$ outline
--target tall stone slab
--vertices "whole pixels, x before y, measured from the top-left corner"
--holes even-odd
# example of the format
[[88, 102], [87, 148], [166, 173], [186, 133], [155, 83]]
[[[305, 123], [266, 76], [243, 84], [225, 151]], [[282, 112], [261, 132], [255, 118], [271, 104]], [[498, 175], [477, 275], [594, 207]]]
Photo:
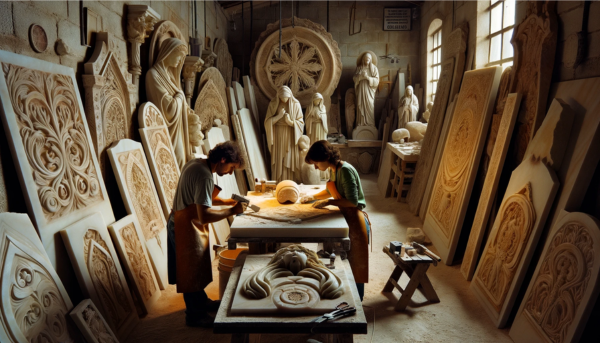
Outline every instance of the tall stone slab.
[[114, 243], [116, 247], [126, 272], [130, 281], [130, 285], [133, 289], [135, 293], [143, 312], [148, 313], [161, 295], [160, 289], [158, 284], [148, 255], [142, 230], [136, 217], [130, 214], [108, 227]]
[[260, 116], [257, 104], [253, 85], [251, 81], [249, 76], [243, 76], [244, 91], [245, 101], [247, 106], [250, 110], [254, 120], [257, 125], [263, 121], [260, 120]]
[[463, 24], [450, 33], [447, 38], [443, 41], [442, 56], [442, 61], [445, 61], [450, 58], [454, 58], [454, 71], [452, 75], [452, 80], [449, 92], [450, 99], [453, 99], [455, 95], [459, 92], [465, 68], [465, 55], [467, 47], [467, 42], [469, 35], [469, 28], [467, 24]]
[[213, 47], [213, 49], [217, 56], [215, 62], [215, 67], [220, 71], [227, 86], [231, 86], [233, 69], [233, 61], [230, 53], [228, 47], [226, 40], [220, 38], [216, 38]]
[[550, 210], [559, 186], [559, 182], [554, 169], [559, 169], [563, 159], [566, 146], [570, 136], [570, 131], [573, 121], [573, 114], [569, 106], [555, 98], [544, 121], [528, 148], [523, 161], [513, 172], [481, 258], [471, 284], [472, 290], [496, 326], [500, 328], [505, 326], [516, 299]]
[[267, 165], [263, 156], [263, 152], [261, 151], [259, 137], [257, 128], [254, 126], [253, 121], [249, 112], [247, 109], [242, 109], [237, 112], [240, 118], [242, 133], [244, 137], [244, 141], [247, 148], [248, 154], [253, 175], [256, 178], [269, 180], [269, 175]]
[[227, 92], [226, 92], [229, 109], [230, 116], [232, 116], [236, 115], [238, 110], [237, 105], [237, 103], [235, 97], [235, 92], [232, 87], [227, 87]]
[[[114, 216], [91, 138], [78, 90], [74, 70], [67, 67], [0, 50], [0, 62], [2, 69], [0, 76], [0, 100], [2, 104], [2, 120], [30, 217], [39, 234], [51, 262], [55, 267], [69, 263], [62, 241], [58, 234], [60, 230], [92, 213], [99, 212], [106, 222], [114, 222]], [[69, 275], [60, 275], [68, 283]]]
[[238, 109], [248, 108], [245, 99], [244, 90], [240, 83], [235, 81], [232, 84], [232, 88], [233, 88], [236, 101], [236, 102]]
[[439, 139], [443, 125], [451, 87], [455, 66], [454, 59], [451, 58], [444, 61], [441, 67], [441, 72], [437, 87], [437, 91], [427, 129], [428, 133], [423, 140], [420, 156], [415, 168], [415, 174], [406, 198], [410, 211], [414, 214], [418, 214], [421, 207], [427, 207], [427, 203], [422, 204], [424, 198], [428, 198], [425, 194], [429, 180], [433, 178], [431, 171], [436, 151], [439, 144], [443, 144]]
[[[2, 323], [0, 327], [0, 342], [35, 342], [47, 340], [66, 342], [74, 339], [70, 332], [67, 316], [73, 305], [59, 277], [51, 264], [48, 256], [27, 214], [7, 213], [0, 213], [0, 264], [2, 272], [0, 290], [0, 319]], [[32, 314], [36, 320], [42, 318], [45, 320], [31, 321]], [[41, 294], [44, 301], [40, 301]]]
[[492, 207], [495, 198], [498, 185], [504, 162], [510, 143], [516, 118], [521, 100], [520, 94], [516, 93], [512, 93], [507, 98], [494, 146], [494, 150], [491, 156], [487, 174], [485, 180], [480, 196], [479, 201], [461, 267], [461, 272], [466, 279], [470, 281], [473, 275], [478, 261], [480, 249], [486, 234], [486, 230]]
[[249, 190], [253, 190], [255, 183], [255, 178], [253, 173], [252, 162], [249, 157], [248, 151], [246, 146], [242, 129], [240, 116], [237, 114], [231, 117], [236, 141], [242, 151], [243, 156], [245, 161], [246, 161], [245, 172]]
[[476, 174], [485, 141], [485, 137], [491, 120], [492, 110], [501, 74], [501, 67], [489, 67], [465, 73], [463, 84], [457, 101], [432, 191], [429, 205], [425, 218], [423, 228], [440, 253], [444, 262], [449, 266], [453, 263], [455, 251], [458, 243]]
[[69, 226], [60, 232], [64, 240], [84, 296], [90, 298], [99, 307], [102, 314], [113, 331], [117, 333], [120, 339], [124, 340], [138, 322], [139, 318], [116, 252], [106, 226], [101, 215], [96, 213], [89, 216]]
[[113, 144], [108, 153], [124, 204], [128, 213], [133, 214], [137, 217], [143, 233], [147, 250], [151, 260], [158, 283], [161, 289], [165, 289], [168, 284], [167, 269], [167, 236], [166, 223], [154, 185], [150, 170], [141, 143], [126, 139]]
[[553, 228], [546, 242], [540, 259], [509, 333], [515, 343], [529, 342], [577, 342], [585, 328], [589, 316], [592, 311], [600, 290], [598, 283], [600, 268], [600, 220], [583, 213], [562, 211], [561, 218]]

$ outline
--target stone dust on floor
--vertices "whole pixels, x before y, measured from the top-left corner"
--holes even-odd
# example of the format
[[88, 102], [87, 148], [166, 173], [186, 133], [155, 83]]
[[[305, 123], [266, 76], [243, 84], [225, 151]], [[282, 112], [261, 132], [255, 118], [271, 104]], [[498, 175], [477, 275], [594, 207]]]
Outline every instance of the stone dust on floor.
[[[383, 197], [379, 193], [375, 173], [361, 177], [362, 184], [367, 204], [366, 210], [372, 223], [373, 237], [373, 247], [369, 262], [370, 270], [370, 282], [365, 285], [365, 295], [363, 304], [368, 322], [368, 335], [354, 335], [354, 340], [359, 343], [384, 342], [512, 342], [508, 335], [508, 329], [497, 329], [469, 289], [470, 282], [466, 281], [460, 272], [460, 265], [447, 266], [440, 262], [436, 267], [431, 266], [427, 273], [440, 299], [440, 303], [430, 305], [423, 295], [417, 290], [405, 312], [394, 312], [394, 306], [400, 295], [396, 289], [393, 293], [381, 293], [394, 267], [390, 258], [382, 252], [382, 248], [393, 240], [404, 241], [407, 229], [411, 227], [421, 227], [423, 221], [409, 212], [407, 204]], [[230, 342], [231, 335], [218, 335], [212, 333], [212, 329], [190, 328], [185, 326], [185, 305], [181, 294], [176, 293], [176, 286], [170, 286], [163, 293], [152, 312], [144, 317], [129, 336], [126, 342], [208, 342]], [[260, 343], [285, 341], [286, 343], [305, 342], [311, 338], [326, 342], [326, 338], [319, 335], [260, 335]], [[213, 299], [218, 298], [218, 275], [217, 264], [213, 263], [213, 282], [207, 288], [208, 295]], [[409, 280], [404, 274], [399, 282], [404, 287]], [[259, 337], [252, 335], [251, 341], [258, 342]], [[435, 247], [429, 246], [434, 252]]]

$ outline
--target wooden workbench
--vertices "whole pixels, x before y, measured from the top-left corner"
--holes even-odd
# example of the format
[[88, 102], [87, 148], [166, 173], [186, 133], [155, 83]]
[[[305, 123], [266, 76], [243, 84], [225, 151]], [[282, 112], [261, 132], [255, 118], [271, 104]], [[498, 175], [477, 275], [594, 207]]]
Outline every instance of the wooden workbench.
[[[266, 193], [248, 192], [247, 197], [251, 204], [259, 206], [261, 210], [255, 214], [249, 207], [243, 215], [235, 216], [231, 225], [228, 243], [229, 249], [235, 249], [238, 243], [246, 242], [251, 243], [286, 242], [308, 243], [329, 242], [341, 242], [343, 250], [350, 251], [350, 241], [348, 237], [349, 228], [345, 219], [337, 207], [331, 205], [322, 210], [313, 209], [312, 204], [295, 204], [291, 205], [279, 204], [272, 193]], [[307, 195], [315, 194], [325, 189], [325, 185], [301, 185], [301, 191]], [[298, 222], [275, 220], [270, 218], [282, 219], [278, 215], [289, 214], [289, 219], [296, 218], [294, 213], [299, 216], [308, 216], [305, 220]]]
[[[232, 316], [230, 311], [237, 285], [242, 272], [243, 266], [247, 255], [243, 252], [237, 259], [230, 276], [228, 284], [221, 301], [221, 305], [216, 315], [213, 330], [215, 334], [232, 334], [231, 342], [248, 342], [249, 334], [310, 334], [312, 329], [314, 334], [334, 334], [337, 342], [349, 343], [353, 341], [353, 334], [367, 334], [367, 322], [348, 260], [336, 260], [336, 268], [345, 268], [349, 284], [357, 311], [355, 315], [333, 321], [327, 321], [316, 326], [310, 321], [318, 316], [250, 316]], [[269, 261], [271, 256], [260, 256], [265, 258], [265, 266]]]

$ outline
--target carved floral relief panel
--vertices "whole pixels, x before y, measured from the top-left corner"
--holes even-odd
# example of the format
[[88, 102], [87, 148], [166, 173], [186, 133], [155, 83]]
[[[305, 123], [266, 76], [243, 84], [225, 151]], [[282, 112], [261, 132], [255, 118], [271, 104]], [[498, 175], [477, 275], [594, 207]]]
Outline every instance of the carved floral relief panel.
[[84, 336], [87, 342], [92, 343], [118, 343], [119, 341], [93, 302], [89, 299], [85, 299], [73, 309], [70, 314], [71, 317], [78, 327]]
[[[229, 111], [229, 108], [227, 100], [227, 86], [221, 74], [217, 68], [213, 67], [210, 67], [202, 72], [198, 86], [198, 93], [200, 93], [208, 80], [212, 80], [218, 91], [228, 111]], [[229, 125], [229, 116], [225, 116], [220, 119], [224, 125]], [[232, 113], [235, 114], [236, 110]]]
[[199, 116], [201, 123], [201, 131], [209, 130], [212, 126], [215, 119], [225, 120], [225, 124], [229, 122], [228, 117], [228, 110], [215, 84], [212, 80], [208, 80], [204, 85], [197, 98], [194, 107], [195, 113]]

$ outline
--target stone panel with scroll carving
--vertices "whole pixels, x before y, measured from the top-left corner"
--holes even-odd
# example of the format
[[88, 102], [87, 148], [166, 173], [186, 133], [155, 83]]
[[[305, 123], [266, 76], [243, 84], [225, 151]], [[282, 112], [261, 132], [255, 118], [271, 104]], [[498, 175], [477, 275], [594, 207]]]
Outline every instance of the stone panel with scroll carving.
[[228, 115], [228, 109], [225, 104], [225, 100], [221, 97], [220, 93], [215, 84], [212, 80], [208, 80], [202, 88], [196, 100], [194, 107], [194, 111], [200, 117], [202, 132], [211, 129], [214, 119], [220, 119], [223, 124], [223, 118], [227, 124], [229, 122]]
[[66, 317], [68, 313], [73, 307], [70, 299], [61, 281], [51, 264], [40, 240], [27, 214], [7, 213], [0, 213], [0, 266], [2, 273], [0, 277], [2, 281], [0, 288], [0, 321], [4, 324], [0, 326], [0, 342], [36, 342], [47, 341], [54, 342], [58, 341], [65, 342], [73, 341], [74, 337], [71, 333]]
[[598, 295], [598, 276], [600, 268], [600, 222], [595, 218], [583, 213], [562, 211], [560, 220], [550, 233], [538, 264], [510, 331], [511, 338], [516, 342], [577, 342], [586, 324], [591, 309]]
[[213, 46], [213, 50], [217, 55], [215, 63], [215, 67], [220, 71], [222, 76], [225, 81], [226, 86], [231, 86], [233, 67], [233, 61], [230, 53], [228, 47], [226, 40], [221, 38], [217, 38]]
[[[205, 85], [209, 80], [212, 80], [222, 99], [230, 115], [227, 94], [227, 86], [221, 74], [217, 68], [213, 67], [210, 67], [202, 72], [198, 86], [198, 92], [200, 93]], [[214, 119], [221, 119], [223, 125], [230, 125], [229, 115], [219, 118]]]
[[500, 211], [496, 217], [481, 259], [471, 283], [471, 289], [498, 328], [505, 326], [512, 309], [553, 203], [559, 184], [554, 168], [559, 169], [564, 153], [562, 146], [567, 144], [574, 115], [567, 104], [555, 98], [541, 127], [532, 141], [523, 161], [513, 172], [500, 207]]
[[485, 141], [485, 137], [491, 118], [491, 112], [494, 102], [501, 73], [501, 67], [489, 67], [465, 73], [464, 79], [446, 140], [443, 153], [432, 190], [430, 202], [425, 218], [423, 228], [438, 250], [445, 263], [449, 265], [453, 262], [454, 255], [459, 238], [481, 154]]
[[506, 110], [502, 116], [494, 146], [494, 150], [491, 156], [487, 174], [482, 188], [476, 213], [473, 222], [461, 268], [461, 272], [467, 280], [471, 280], [473, 274], [477, 263], [482, 242], [485, 235], [489, 217], [491, 212], [492, 205], [495, 199], [500, 176], [504, 162], [509, 146], [521, 99], [520, 94], [512, 94], [508, 95], [504, 107]]
[[57, 259], [66, 258], [65, 250], [56, 250], [55, 234], [66, 226], [94, 212], [100, 212], [106, 221], [115, 221], [89, 132], [77, 86], [74, 69], [0, 50], [0, 94], [3, 122], [21, 185], [31, 218], [39, 234], [53, 265], [57, 263]]
[[279, 87], [285, 84], [291, 88], [295, 96], [305, 108], [310, 102], [313, 94], [317, 92], [323, 95], [326, 108], [329, 109], [330, 98], [337, 86], [340, 78], [342, 69], [341, 54], [337, 43], [324, 27], [307, 19], [294, 18], [294, 27], [292, 27], [292, 18], [282, 20], [281, 60], [279, 57], [279, 22], [269, 24], [259, 37], [251, 56], [251, 78], [255, 81], [260, 92], [266, 99], [273, 99]]
[[173, 202], [179, 179], [180, 173], [170, 139], [168, 129], [159, 110], [153, 103], [147, 102], [141, 105], [138, 111], [139, 127], [139, 131], [153, 177], [165, 218], [169, 216]]
[[118, 252], [124, 264], [124, 268], [129, 278], [130, 284], [136, 293], [137, 298], [141, 300], [140, 304], [143, 310], [147, 313], [161, 295], [159, 287], [154, 274], [150, 260], [147, 253], [142, 232], [138, 222], [134, 215], [129, 215], [109, 226], [109, 230], [114, 241]]
[[124, 139], [115, 144], [107, 151], [118, 183], [122, 199], [129, 214], [135, 214], [139, 222], [159, 286], [163, 290], [167, 285], [167, 244], [166, 221], [160, 206], [160, 201], [156, 192], [150, 170], [141, 144], [128, 139]]
[[85, 90], [85, 107], [87, 120], [97, 156], [101, 165], [102, 172], [105, 173], [108, 160], [106, 156], [106, 148], [114, 142], [124, 138], [133, 138], [133, 129], [132, 114], [135, 109], [136, 86], [131, 82], [132, 75], [126, 70], [127, 64], [118, 56], [114, 38], [110, 33], [101, 32], [96, 34], [96, 46], [91, 58], [84, 66], [85, 72], [83, 79]]
[[90, 298], [99, 308], [111, 328], [123, 341], [139, 320], [137, 312], [134, 304], [116, 252], [106, 226], [100, 214], [93, 214], [76, 223], [75, 223], [60, 231], [68, 251], [80, 285], [85, 296]]
[[100, 312], [95, 305], [90, 299], [85, 299], [71, 311], [70, 315], [73, 320], [84, 336], [88, 343], [118, 343], [119, 341]]

